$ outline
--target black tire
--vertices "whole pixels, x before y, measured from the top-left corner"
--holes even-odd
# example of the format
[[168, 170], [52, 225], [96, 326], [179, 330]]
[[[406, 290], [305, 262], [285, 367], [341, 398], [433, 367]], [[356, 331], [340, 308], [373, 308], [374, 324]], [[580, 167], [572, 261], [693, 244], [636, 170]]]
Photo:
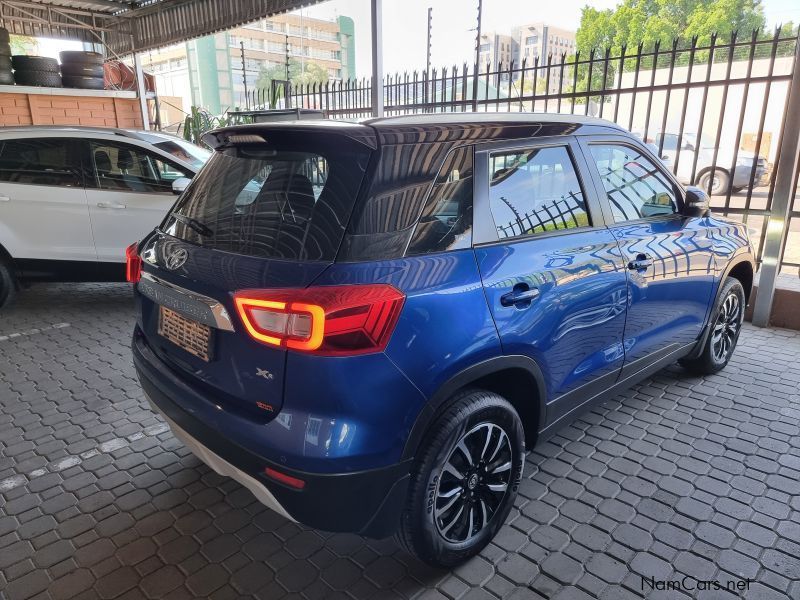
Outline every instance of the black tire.
[[10, 72], [13, 67], [12, 62], [10, 57], [0, 54], [0, 71], [6, 71]]
[[14, 85], [15, 81], [14, 74], [9, 71], [0, 71], [0, 85]]
[[62, 78], [63, 86], [68, 88], [87, 89], [93, 89], [100, 90], [104, 89], [104, 79], [101, 77], [85, 77], [64, 75]]
[[707, 193], [711, 190], [709, 195], [711, 196], [725, 194], [727, 193], [730, 186], [730, 178], [727, 172], [722, 169], [718, 168], [714, 170], [714, 178], [712, 183], [711, 170], [708, 170], [702, 173], [698, 179], [697, 186]]
[[15, 70], [22, 71], [33, 71], [55, 73], [59, 73], [59, 65], [57, 60], [53, 58], [37, 56], [15, 55], [12, 58], [12, 64]]
[[732, 193], [738, 194], [739, 193], [744, 189], [745, 189], [745, 186], [732, 186], [731, 189]]
[[12, 269], [8, 260], [0, 257], [0, 309], [1, 309], [11, 304], [15, 298], [18, 286]]
[[710, 319], [708, 326], [711, 330], [708, 335], [701, 353], [697, 358], [679, 360], [680, 364], [692, 373], [702, 375], [717, 373], [727, 365], [735, 349], [741, 329], [745, 311], [745, 295], [743, 285], [736, 279], [728, 277], [724, 282]]
[[60, 51], [59, 57], [62, 64], [83, 64], [102, 65], [104, 61], [103, 55], [97, 52], [83, 51]]
[[5, 28], [0, 27], [0, 43], [7, 44], [10, 42], [10, 36], [8, 30]]
[[[473, 389], [459, 392], [450, 405], [431, 427], [421, 447], [413, 469], [407, 498], [396, 537], [401, 546], [427, 564], [439, 567], [452, 567], [462, 563], [482, 550], [502, 527], [511, 509], [519, 487], [524, 461], [524, 432], [519, 416], [511, 404], [499, 395], [486, 391]], [[463, 471], [463, 477], [459, 478], [454, 473]], [[491, 484], [498, 489], [488, 489]], [[488, 470], [493, 467], [494, 475]]]
[[61, 70], [62, 76], [90, 77], [103, 78], [104, 74], [103, 66], [89, 63], [63, 63], [61, 66]]
[[62, 77], [57, 73], [29, 70], [23, 70], [21, 71], [16, 71], [14, 75], [15, 80], [18, 85], [22, 85], [46, 87], [62, 87]]
[[10, 57], [12, 54], [11, 48], [9, 43], [7, 42], [0, 42], [0, 55]]

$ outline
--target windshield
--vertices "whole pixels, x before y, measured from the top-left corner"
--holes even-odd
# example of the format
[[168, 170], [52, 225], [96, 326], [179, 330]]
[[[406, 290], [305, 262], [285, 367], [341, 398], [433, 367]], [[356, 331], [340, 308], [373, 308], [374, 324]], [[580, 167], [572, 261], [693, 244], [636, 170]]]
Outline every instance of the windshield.
[[302, 143], [296, 143], [280, 148], [272, 148], [264, 144], [235, 147], [216, 152], [183, 194], [161, 228], [168, 234], [201, 246], [245, 255], [296, 260], [332, 261], [337, 252], [371, 152], [362, 146], [344, 140], [312, 144], [305, 138]]
[[[715, 148], [715, 139], [705, 134], [701, 134], [700, 139], [700, 148], [707, 149], [711, 149]], [[685, 133], [683, 138], [693, 146], [697, 146], [697, 134], [693, 133]]]
[[188, 164], [198, 170], [207, 162], [211, 155], [211, 152], [205, 149], [186, 141], [177, 138], [174, 140], [168, 140], [155, 143], [154, 146], [170, 154]]

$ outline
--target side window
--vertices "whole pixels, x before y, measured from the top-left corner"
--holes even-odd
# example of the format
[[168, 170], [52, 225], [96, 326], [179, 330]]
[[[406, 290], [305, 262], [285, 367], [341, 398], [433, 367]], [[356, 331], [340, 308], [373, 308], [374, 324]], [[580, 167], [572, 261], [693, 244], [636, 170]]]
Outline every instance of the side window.
[[500, 239], [510, 238], [544, 232], [586, 226], [591, 224], [584, 197], [572, 159], [566, 146], [536, 148], [491, 154], [489, 161], [490, 187], [490, 207]]
[[590, 148], [610, 203], [615, 222], [619, 222], [657, 216], [673, 214], [678, 212], [677, 194], [673, 185], [663, 172], [639, 151], [632, 147], [613, 144], [592, 144]]
[[106, 190], [159, 193], [171, 192], [171, 184], [177, 178], [191, 175], [187, 170], [137, 146], [113, 142], [97, 141], [91, 143], [91, 159], [94, 169], [94, 175], [97, 187]]
[[[674, 151], [678, 149], [678, 136], [674, 134], [664, 134], [663, 137], [663, 150], [667, 150]], [[656, 139], [656, 146], [658, 145], [659, 137], [663, 136], [657, 136]]]
[[463, 248], [471, 246], [472, 211], [473, 199], [473, 147], [462, 147], [450, 153], [441, 168], [423, 210], [408, 249], [407, 255], [423, 254]]
[[83, 185], [81, 174], [79, 153], [74, 150], [72, 140], [65, 138], [10, 140], [0, 142], [0, 181], [15, 183], [33, 184], [64, 187], [79, 187]]

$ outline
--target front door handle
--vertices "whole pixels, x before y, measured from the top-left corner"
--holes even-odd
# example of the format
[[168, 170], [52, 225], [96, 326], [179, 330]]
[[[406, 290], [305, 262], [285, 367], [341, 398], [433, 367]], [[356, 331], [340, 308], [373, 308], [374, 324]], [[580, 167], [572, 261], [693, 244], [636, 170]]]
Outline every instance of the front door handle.
[[121, 209], [125, 209], [127, 205], [118, 203], [110, 202], [98, 202], [97, 205], [100, 208]]
[[628, 263], [628, 270], [635, 270], [640, 272], [645, 271], [653, 264], [652, 258], [649, 254], [639, 253], [636, 258]]
[[532, 301], [538, 298], [540, 294], [539, 288], [531, 288], [526, 284], [517, 284], [512, 291], [505, 294], [500, 298], [501, 305], [505, 307], [515, 306], [518, 308], [524, 308], [530, 305]]

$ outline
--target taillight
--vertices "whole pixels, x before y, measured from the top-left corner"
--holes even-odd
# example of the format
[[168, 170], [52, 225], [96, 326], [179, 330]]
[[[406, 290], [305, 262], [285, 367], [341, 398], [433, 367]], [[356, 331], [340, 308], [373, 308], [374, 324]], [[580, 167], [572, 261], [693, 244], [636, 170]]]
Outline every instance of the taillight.
[[135, 283], [139, 281], [141, 277], [142, 262], [137, 250], [138, 242], [132, 244], [126, 248], [125, 255], [126, 253], [126, 279], [128, 282]]
[[401, 311], [405, 296], [389, 284], [324, 286], [303, 289], [249, 290], [238, 291], [233, 297], [239, 315], [250, 336], [265, 344], [321, 355], [351, 355], [382, 351], [386, 347]]

